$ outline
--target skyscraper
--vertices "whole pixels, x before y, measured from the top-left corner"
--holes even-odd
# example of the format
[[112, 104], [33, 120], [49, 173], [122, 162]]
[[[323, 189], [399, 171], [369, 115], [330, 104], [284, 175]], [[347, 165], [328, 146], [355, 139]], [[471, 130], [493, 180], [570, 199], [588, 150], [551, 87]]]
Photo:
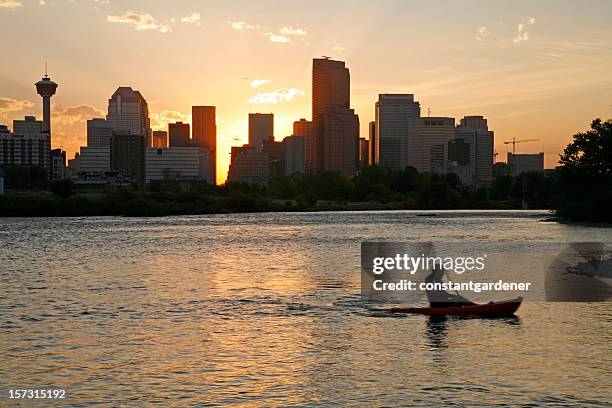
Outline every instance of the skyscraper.
[[216, 110], [215, 106], [192, 106], [192, 139], [195, 144], [208, 148], [211, 154], [211, 164], [210, 174], [212, 174], [212, 183], [216, 185], [216, 147], [217, 143], [216, 126]]
[[100, 118], [94, 118], [87, 121], [87, 147], [107, 146], [111, 146], [113, 130], [112, 124], [108, 121], [104, 119]]
[[314, 123], [303, 118], [293, 123], [293, 135], [303, 137], [304, 141], [304, 172], [307, 174], [311, 174], [314, 172], [313, 167], [314, 154], [313, 147], [314, 146], [313, 142], [316, 135]]
[[444, 172], [442, 168], [448, 160], [448, 142], [454, 138], [455, 134], [455, 122], [454, 118], [446, 117], [424, 117], [410, 120], [408, 124], [408, 143], [407, 166], [415, 167], [420, 172]]
[[169, 147], [182, 147], [190, 145], [190, 125], [186, 123], [180, 122], [170, 123], [168, 125]]
[[355, 174], [358, 164], [358, 157], [359, 121], [358, 117], [350, 107], [350, 76], [349, 71], [344, 62], [324, 58], [318, 59], [314, 58], [313, 63], [312, 88], [312, 118], [315, 129], [315, 136], [310, 147], [313, 172], [322, 171], [337, 171], [350, 176]]
[[150, 138], [150, 123], [148, 105], [146, 101], [139, 91], [135, 91], [130, 87], [119, 87], [109, 100], [108, 109], [107, 120], [111, 123], [114, 134], [123, 134], [140, 135], [147, 139]]
[[135, 91], [130, 87], [119, 87], [114, 93], [109, 100], [107, 120], [112, 124], [113, 134], [111, 153], [111, 169], [119, 171], [121, 175], [132, 177], [135, 183], [144, 183], [144, 150], [151, 142], [152, 135], [147, 102], [139, 91]]
[[249, 145], [253, 147], [260, 147], [264, 141], [274, 141], [274, 117], [273, 113], [249, 113], [248, 126], [248, 135]]
[[414, 100], [414, 94], [379, 94], [379, 98], [375, 105], [375, 119], [376, 127], [375, 131], [377, 147], [375, 149], [378, 156], [378, 165], [395, 169], [403, 169], [407, 166], [409, 145], [408, 147], [408, 125], [411, 119], [415, 119], [420, 117], [420, 104]]
[[466, 116], [460, 120], [460, 124], [455, 128], [455, 140], [461, 140], [468, 145], [468, 164], [474, 179], [468, 181], [469, 184], [474, 183], [488, 183], [492, 182], [493, 178], [492, 170], [493, 166], [494, 132], [488, 129], [487, 119], [482, 116]]

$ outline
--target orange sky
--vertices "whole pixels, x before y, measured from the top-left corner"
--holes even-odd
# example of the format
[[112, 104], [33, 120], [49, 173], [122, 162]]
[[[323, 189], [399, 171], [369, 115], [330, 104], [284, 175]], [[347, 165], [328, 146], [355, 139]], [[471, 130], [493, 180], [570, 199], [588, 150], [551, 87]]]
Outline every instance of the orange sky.
[[374, 118], [374, 103], [379, 93], [414, 93], [425, 115], [430, 108], [433, 115], [455, 117], [457, 121], [464, 115], [484, 115], [495, 132], [498, 160], [505, 160], [507, 149], [503, 140], [537, 138], [541, 141], [517, 145], [517, 152], [545, 151], [546, 167], [554, 167], [559, 153], [575, 132], [586, 129], [594, 117], [612, 118], [612, 27], [612, 3], [604, 1], [570, 2], [453, 2], [357, 1], [349, 3], [316, 1], [283, 3], [268, 1], [207, 2], [185, 1], [177, 4], [159, 0], [140, 4], [122, 1], [0, 0], [0, 35], [5, 62], [0, 67], [0, 123], [8, 123], [27, 114], [41, 115], [40, 100], [33, 85], [43, 74], [44, 58], [48, 59], [50, 76], [60, 85], [53, 101], [53, 145], [65, 147], [70, 157], [85, 143], [87, 118], [104, 116], [108, 99], [118, 86], [133, 86], [148, 100], [153, 129], [165, 128], [169, 121], [188, 121], [192, 105], [217, 105], [218, 125], [218, 182], [226, 178], [230, 146], [246, 142], [248, 112], [274, 112], [276, 139], [290, 135], [292, 122], [302, 117], [310, 118], [311, 58], [326, 55], [346, 61], [351, 73], [351, 103], [360, 117], [362, 137], [367, 137], [367, 123]]

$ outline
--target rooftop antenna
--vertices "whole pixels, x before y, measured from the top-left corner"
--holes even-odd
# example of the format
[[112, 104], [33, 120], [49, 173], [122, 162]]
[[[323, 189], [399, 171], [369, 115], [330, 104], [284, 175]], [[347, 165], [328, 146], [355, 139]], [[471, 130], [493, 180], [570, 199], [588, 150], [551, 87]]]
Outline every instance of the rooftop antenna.
[[45, 58], [45, 78], [49, 77], [48, 76], [48, 73], [47, 58]]
[[431, 114], [431, 110], [429, 107], [428, 109], [428, 116], [429, 118]]

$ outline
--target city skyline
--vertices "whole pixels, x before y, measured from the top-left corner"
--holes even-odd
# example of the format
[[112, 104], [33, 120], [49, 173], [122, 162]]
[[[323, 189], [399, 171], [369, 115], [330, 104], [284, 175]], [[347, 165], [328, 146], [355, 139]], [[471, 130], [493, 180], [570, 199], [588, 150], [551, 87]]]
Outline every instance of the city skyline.
[[[594, 16], [589, 7], [552, 3], [518, 3], [514, 6], [488, 5], [468, 13], [456, 4], [431, 5], [385, 2], [378, 8], [358, 2], [351, 18], [356, 28], [335, 27], [317, 21], [315, 12], [302, 5], [280, 6], [271, 11], [270, 3], [239, 7], [241, 14], [220, 6], [183, 2], [177, 10], [169, 10], [163, 4], [150, 3], [127, 14], [134, 6], [118, 2], [108, 4], [47, 1], [44, 6], [25, 1], [18, 7], [0, 7], [3, 37], [7, 37], [18, 23], [32, 27], [16, 41], [6, 45], [6, 54], [16, 64], [0, 67], [0, 123], [8, 124], [29, 114], [41, 119], [41, 101], [31, 84], [42, 75], [45, 56], [49, 61], [49, 75], [62, 87], [52, 99], [53, 131], [52, 147], [64, 146], [70, 158], [86, 140], [87, 119], [105, 116], [105, 102], [120, 85], [140, 90], [149, 104], [152, 130], [167, 130], [167, 123], [181, 121], [191, 124], [190, 113], [192, 105], [212, 105], [217, 107], [218, 181], [226, 179], [230, 145], [239, 145], [248, 141], [248, 112], [274, 112], [276, 141], [292, 134], [292, 123], [302, 118], [311, 119], [311, 60], [325, 54], [346, 62], [351, 71], [351, 104], [360, 120], [360, 136], [368, 138], [368, 123], [374, 119], [374, 103], [382, 93], [412, 93], [421, 104], [423, 115], [454, 117], [456, 121], [467, 115], [484, 115], [495, 132], [495, 147], [501, 158], [506, 156], [505, 139], [541, 138], [541, 142], [520, 146], [520, 153], [545, 151], [546, 167], [553, 167], [563, 147], [592, 117], [612, 117], [611, 81], [606, 74], [612, 67], [608, 26], [612, 7], [604, 2], [591, 2], [598, 11]], [[72, 42], [73, 34], [42, 17], [61, 16], [75, 33], [98, 32], [84, 43]], [[342, 10], [341, 4], [329, 4], [325, 21], [329, 24]], [[158, 56], [160, 52], [178, 42], [175, 59]], [[211, 34], [222, 36], [222, 45], [205, 41]], [[45, 32], [52, 33], [45, 43], [40, 41]], [[451, 44], [445, 39], [451, 34], [455, 43]], [[136, 17], [148, 14], [153, 20]], [[40, 25], [27, 24], [36, 18]], [[433, 33], [444, 26], [443, 34]]]

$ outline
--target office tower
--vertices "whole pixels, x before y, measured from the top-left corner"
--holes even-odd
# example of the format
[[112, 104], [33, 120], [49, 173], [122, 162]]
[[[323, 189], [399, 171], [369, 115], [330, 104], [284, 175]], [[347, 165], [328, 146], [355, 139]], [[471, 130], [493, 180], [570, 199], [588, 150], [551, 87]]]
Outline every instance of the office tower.
[[157, 148], [164, 148], [168, 146], [168, 133], [167, 131], [163, 131], [157, 130], [158, 131], [153, 131], [152, 146], [152, 147]]
[[322, 170], [337, 172], [353, 177], [356, 173], [358, 168], [359, 148], [359, 120], [353, 109], [341, 107], [336, 107], [321, 116], [323, 119], [319, 127], [322, 143]]
[[377, 150], [376, 125], [376, 121], [371, 121], [368, 126], [369, 134], [369, 141], [368, 145], [369, 153], [369, 165], [375, 165], [378, 161]]
[[120, 175], [131, 178], [133, 182], [141, 184], [144, 182], [144, 176], [145, 166], [144, 161], [145, 139], [142, 135], [138, 134], [120, 133], [115, 133], [113, 137], [111, 153], [111, 169], [118, 171]]
[[111, 123], [112, 129], [115, 134], [132, 135], [140, 135], [147, 139], [150, 135], [150, 123], [148, 107], [147, 103], [139, 91], [135, 91], [130, 87], [119, 87], [108, 101], [108, 109], [107, 120]]
[[268, 155], [269, 165], [270, 169], [268, 174], [272, 177], [279, 177], [285, 175], [285, 147], [283, 142], [277, 142], [273, 140], [264, 140], [260, 148], [257, 149]]
[[369, 164], [369, 142], [368, 140], [364, 138], [360, 138], [359, 141], [359, 167], [360, 169], [368, 166]]
[[397, 169], [403, 169], [407, 166], [409, 145], [408, 147], [408, 132], [409, 122], [420, 117], [420, 104], [414, 100], [414, 94], [379, 94], [379, 98], [375, 105], [375, 128], [376, 146], [375, 150], [378, 157], [377, 165]]
[[304, 174], [304, 137], [300, 136], [294, 135], [283, 138], [283, 142], [285, 150], [285, 175], [288, 176], [295, 174]]
[[180, 122], [170, 123], [168, 125], [169, 147], [190, 146], [190, 128], [189, 124], [178, 121]]
[[260, 147], [264, 141], [274, 140], [274, 117], [273, 113], [249, 113], [248, 122], [248, 135], [249, 145], [253, 147]]
[[211, 167], [210, 171], [213, 176], [213, 184], [216, 184], [216, 149], [217, 145], [216, 114], [216, 110], [215, 106], [192, 106], [192, 137], [193, 143], [207, 148], [210, 150], [212, 159], [210, 163]]
[[358, 160], [359, 118], [350, 107], [350, 76], [349, 71], [344, 62], [322, 58], [313, 60], [312, 91], [312, 119], [315, 129], [315, 136], [310, 147], [311, 155], [312, 171], [336, 171], [351, 176], [357, 172]]
[[110, 164], [112, 170], [118, 171], [121, 176], [127, 177], [140, 184], [144, 183], [144, 149], [151, 141], [151, 135], [150, 122], [147, 102], [139, 91], [135, 91], [130, 87], [119, 87], [109, 99], [107, 119], [112, 125], [113, 133]]
[[231, 146], [231, 158], [228, 176], [228, 181], [233, 182], [264, 183], [268, 181], [270, 177], [270, 168], [269, 155], [258, 149], [253, 148], [247, 144], [242, 146]]
[[316, 134], [314, 124], [312, 121], [308, 121], [303, 118], [293, 123], [293, 135], [303, 137], [304, 141], [304, 170], [305, 174], [311, 174], [314, 172], [313, 161], [314, 160], [313, 141]]
[[[486, 184], [492, 182], [494, 140], [494, 132], [488, 129], [487, 120], [482, 116], [466, 116], [460, 120], [460, 124], [455, 128], [455, 141], [462, 141], [467, 145], [467, 164], [471, 167], [472, 180], [468, 180], [466, 184]], [[457, 158], [463, 160], [461, 153]], [[450, 156], [448, 160], [453, 160]], [[465, 153], [465, 147], [462, 148]]]
[[534, 154], [515, 154], [508, 152], [507, 155], [507, 162], [510, 167], [511, 174], [514, 176], [517, 176], [523, 173], [530, 172], [544, 172], [544, 153], [542, 152]]
[[189, 146], [185, 146], [162, 148], [149, 148], [145, 149], [145, 156], [146, 182], [161, 180], [194, 180], [212, 182], [210, 171], [210, 162], [211, 158], [210, 151], [206, 148], [200, 146], [193, 145]]
[[38, 94], [42, 97], [43, 101], [43, 132], [47, 133], [51, 138], [51, 122], [50, 105], [50, 101], [51, 97], [55, 94], [58, 84], [54, 82], [48, 77], [47, 73], [45, 73], [44, 77], [39, 81], [35, 84]]
[[87, 121], [87, 146], [89, 147], [106, 146], [110, 147], [112, 140], [113, 129], [112, 124], [108, 121], [104, 119], [99, 118], [95, 118]]
[[[445, 172], [441, 167], [447, 162], [448, 154], [447, 150], [448, 142], [454, 138], [455, 132], [455, 122], [454, 118], [442, 117], [427, 117], [423, 118], [410, 119], [408, 124], [407, 141], [408, 148], [406, 165], [414, 167], [420, 172]], [[379, 136], [379, 145], [382, 138], [383, 136]]]

